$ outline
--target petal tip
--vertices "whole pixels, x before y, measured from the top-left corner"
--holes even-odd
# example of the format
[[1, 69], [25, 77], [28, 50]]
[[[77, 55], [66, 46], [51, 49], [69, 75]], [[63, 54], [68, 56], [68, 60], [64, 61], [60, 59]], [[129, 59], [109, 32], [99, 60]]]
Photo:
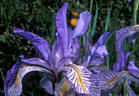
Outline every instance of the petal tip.
[[24, 32], [24, 30], [20, 29], [15, 29], [13, 32], [13, 33]]

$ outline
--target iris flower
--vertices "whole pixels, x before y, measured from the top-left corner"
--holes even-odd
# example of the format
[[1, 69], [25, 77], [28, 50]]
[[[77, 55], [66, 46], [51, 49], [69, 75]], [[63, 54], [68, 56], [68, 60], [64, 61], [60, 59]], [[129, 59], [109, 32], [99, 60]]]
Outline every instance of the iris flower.
[[[130, 54], [130, 52], [125, 53], [123, 50], [119, 53], [119, 57], [118, 60], [113, 66], [113, 70], [117, 72], [120, 72], [125, 70], [125, 66], [127, 66], [125, 64], [127, 63], [128, 57]], [[131, 72], [129, 73], [137, 77], [138, 79], [139, 75], [138, 76], [139, 69], [135, 66], [134, 61], [129, 61], [128, 68], [128, 72]], [[130, 86], [130, 82], [131, 82], [129, 79], [128, 84], [128, 92], [129, 96], [136, 96], [134, 92]]]
[[[40, 58], [33, 57], [28, 59], [22, 58], [21, 61], [20, 61], [13, 65], [13, 66], [7, 73], [5, 78], [4, 85], [5, 96], [17, 96], [21, 95], [22, 91], [22, 81], [25, 75], [29, 73], [29, 72], [36, 71], [44, 72], [45, 75], [40, 82], [41, 86], [51, 95], [55, 94], [57, 96], [65, 96], [69, 95], [70, 96], [75, 94], [75, 92], [78, 94], [87, 94], [93, 96], [98, 96], [100, 95], [100, 91], [98, 82], [95, 79], [93, 80], [89, 78], [92, 76], [91, 70], [90, 72], [86, 67], [77, 65], [75, 65], [73, 61], [75, 60], [76, 62], [76, 57], [79, 57], [74, 53], [79, 53], [77, 49], [79, 44], [78, 39], [77, 37], [80, 36], [85, 33], [88, 27], [88, 25], [91, 19], [91, 16], [88, 11], [82, 12], [79, 17], [79, 19], [76, 26], [74, 30], [71, 30], [71, 29], [67, 27], [66, 20], [66, 14], [68, 6], [68, 5], [66, 2], [58, 12], [56, 16], [56, 20], [57, 32], [56, 37], [57, 35], [57, 41], [53, 44], [52, 49], [52, 51], [50, 50], [48, 42], [42, 38], [30, 32], [26, 32], [22, 29], [18, 29], [14, 30], [14, 33], [26, 38], [31, 42], [35, 49], [38, 54], [39, 54]], [[54, 84], [55, 88], [52, 88]], [[62, 72], [62, 77], [61, 75]], [[70, 85], [69, 87], [67, 86]], [[69, 91], [72, 90], [74, 91]]]
[[124, 70], [125, 68], [125, 64], [127, 63], [128, 57], [130, 54], [130, 52], [125, 53], [123, 50], [119, 53], [118, 61], [113, 65], [113, 71], [119, 72]]
[[[87, 52], [86, 58], [82, 64], [80, 64], [84, 66], [88, 69], [93, 73], [92, 78], [92, 79], [96, 77], [99, 82], [101, 89], [101, 91], [107, 91], [113, 88], [120, 80], [125, 79], [137, 82], [138, 84], [138, 77], [137, 72], [139, 71], [136, 67], [130, 69], [128, 72], [123, 69], [125, 69], [125, 65], [127, 61], [128, 57], [130, 54], [130, 52], [127, 52], [125, 55], [124, 51], [121, 51], [117, 62], [113, 65], [113, 71], [110, 71], [106, 70], [105, 66], [103, 66], [104, 61], [104, 57], [108, 55], [107, 48], [106, 50], [106, 45], [104, 45], [105, 42], [107, 38], [110, 34], [111, 33], [107, 32], [103, 34], [102, 34], [98, 40], [94, 45], [93, 47], [86, 35], [85, 36], [85, 40], [86, 54]], [[133, 26], [131, 27], [134, 32], [136, 32], [138, 31], [137, 26]], [[119, 39], [123, 40], [122, 42], [125, 40], [126, 36], [122, 38]], [[126, 34], [124, 33], [120, 33], [119, 31], [119, 34]], [[129, 89], [129, 91], [130, 95], [133, 91], [131, 93]], [[120, 43], [121, 45], [121, 42], [119, 42]], [[130, 34], [129, 32], [128, 34]], [[131, 70], [132, 69], [132, 72]]]
[[128, 37], [130, 37], [131, 42], [134, 44], [137, 36], [139, 35], [139, 25], [133, 25], [135, 26], [131, 26], [119, 29], [120, 30], [116, 31], [116, 51], [119, 52], [122, 50], [122, 46], [124, 42], [124, 40]]
[[[66, 23], [66, 14], [68, 6], [67, 2], [59, 10], [56, 16], [56, 21], [57, 31], [56, 35], [57, 37], [57, 41], [53, 44], [52, 49], [52, 51], [50, 50], [48, 42], [42, 38], [30, 32], [26, 32], [22, 29], [18, 29], [14, 30], [14, 33], [26, 38], [31, 42], [35, 49], [38, 54], [39, 54], [40, 58], [33, 57], [28, 59], [22, 58], [21, 57], [21, 61], [20, 61], [13, 65], [13, 66], [7, 73], [4, 82], [4, 86], [5, 96], [17, 96], [21, 95], [22, 91], [22, 81], [25, 75], [33, 71], [39, 71], [44, 73], [45, 74], [43, 78], [41, 79], [40, 84], [49, 94], [59, 96], [74, 96], [77, 94], [83, 96], [81, 95], [94, 96], [100, 96], [101, 94], [101, 90], [108, 90], [112, 88], [117, 82], [123, 78], [128, 77], [130, 77], [128, 73], [123, 71], [121, 72], [107, 71], [103, 65], [104, 61], [104, 57], [108, 55], [107, 49], [104, 43], [107, 38], [110, 34], [111, 33], [107, 32], [101, 35], [97, 42], [96, 42], [93, 47], [92, 45], [85, 34], [86, 58], [83, 60], [81, 60], [80, 49], [80, 43], [78, 37], [79, 36], [84, 35], [88, 27], [91, 17], [90, 13], [88, 11], [82, 12], [79, 16], [76, 27], [73, 30], [68, 27]], [[133, 69], [133, 76], [136, 72], [136, 69], [135, 71], [133, 67], [128, 70]], [[77, 64], [77, 62], [80, 62], [80, 65]]]
[[[85, 36], [86, 43], [86, 47], [88, 51], [88, 55], [85, 57], [87, 57], [82, 65], [83, 65], [93, 73], [92, 80], [93, 78], [97, 78], [97, 80], [98, 80], [102, 91], [106, 91], [109, 90], [114, 87], [114, 85], [118, 83], [121, 79], [128, 79], [134, 81], [138, 83], [138, 78], [136, 74], [137, 74], [137, 67], [136, 70], [134, 70], [135, 68], [131, 71], [127, 72], [128, 71], [124, 71], [125, 65], [127, 61], [128, 57], [130, 53], [131, 52], [127, 52], [125, 55], [124, 51], [121, 51], [117, 62], [113, 65], [114, 67], [113, 66], [113, 71], [106, 70], [105, 66], [103, 66], [104, 61], [104, 57], [108, 55], [107, 48], [106, 50], [106, 45], [104, 45], [105, 42], [107, 38], [110, 34], [111, 33], [107, 32], [103, 34], [102, 34], [98, 40], [94, 45], [95, 46], [91, 47], [92, 46], [86, 35]], [[135, 74], [133, 75], [130, 73], [128, 72], [131, 72]]]

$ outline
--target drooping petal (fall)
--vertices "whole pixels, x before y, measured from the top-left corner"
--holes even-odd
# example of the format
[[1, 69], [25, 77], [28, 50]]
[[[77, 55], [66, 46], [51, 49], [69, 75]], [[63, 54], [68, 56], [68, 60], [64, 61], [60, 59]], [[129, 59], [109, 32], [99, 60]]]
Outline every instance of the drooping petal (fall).
[[41, 59], [33, 57], [33, 58], [26, 59], [22, 59], [21, 61], [28, 64], [35, 65], [39, 65], [44, 67], [50, 70], [50, 68], [49, 64], [45, 61]]
[[88, 69], [83, 66], [79, 66], [74, 64], [68, 64], [70, 65], [66, 65], [66, 68], [67, 74], [66, 74], [68, 79], [70, 83], [73, 87], [75, 91], [79, 94], [83, 94], [95, 96], [100, 96], [100, 89], [99, 84], [95, 78], [94, 79], [90, 79], [92, 75], [92, 74]]
[[56, 84], [55, 92], [55, 96], [76, 96], [76, 92], [75, 91], [70, 84], [69, 80], [67, 78], [63, 77], [63, 79], [59, 82], [61, 83]]
[[115, 86], [115, 84], [117, 84], [120, 80], [125, 79], [133, 81], [138, 83], [139, 82], [139, 78], [136, 77], [132, 75], [128, 72], [125, 71], [119, 72], [107, 71], [109, 72], [104, 72], [97, 74], [95, 74], [91, 77], [93, 78], [97, 78], [97, 80], [98, 80], [102, 90], [106, 91], [109, 90]]
[[77, 22], [77, 24], [74, 30], [73, 31], [73, 38], [78, 37], [76, 36], [81, 36], [82, 35], [87, 31], [89, 23], [90, 23], [91, 17], [90, 13], [87, 11], [85, 11], [81, 13], [79, 18]]
[[100, 73], [108, 71], [107, 70], [105, 66], [104, 65], [100, 65], [98, 64], [97, 66], [97, 63], [89, 67], [87, 67], [93, 74], [97, 74]]
[[25, 75], [30, 72], [34, 71], [47, 72], [45, 73], [49, 72], [51, 71], [49, 71], [45, 68], [44, 67], [39, 65], [40, 66], [35, 65], [33, 66], [32, 64], [32, 66], [25, 64], [21, 62], [16, 63], [7, 73], [4, 81], [4, 86], [5, 96], [20, 96], [22, 92], [22, 80]]
[[121, 29], [116, 32], [116, 51], [119, 52], [121, 51], [123, 43], [124, 43], [124, 41], [126, 38], [138, 33], [139, 31], [139, 25], [134, 25], [136, 26], [132, 26], [126, 27]]
[[48, 56], [50, 55], [50, 50], [48, 42], [42, 38], [30, 32], [23, 32], [25, 31], [21, 29], [17, 29], [13, 31], [15, 32], [14, 33], [24, 37], [31, 41], [32, 45], [33, 43], [34, 48], [36, 51], [36, 53], [37, 51], [39, 55], [46, 60], [48, 60]]

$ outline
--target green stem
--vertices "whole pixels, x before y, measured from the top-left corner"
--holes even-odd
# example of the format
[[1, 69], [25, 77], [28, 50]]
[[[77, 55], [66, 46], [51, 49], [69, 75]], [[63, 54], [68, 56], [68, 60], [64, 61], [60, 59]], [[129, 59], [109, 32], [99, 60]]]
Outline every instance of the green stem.
[[93, 41], [93, 37], [95, 33], [95, 29], [97, 21], [98, 13], [98, 4], [96, 4], [96, 11], [94, 20], [93, 25], [91, 32], [91, 37], [89, 38], [92, 38]]
[[[92, 12], [93, 0], [90, 0], [90, 13], [92, 16]], [[91, 31], [91, 22], [89, 25], [89, 32], [88, 33], [92, 32]]]
[[4, 75], [2, 69], [0, 67], [0, 71], [2, 78], [3, 81], [4, 79]]
[[[108, 31], [108, 27], [110, 22], [110, 18], [111, 8], [108, 7], [107, 10], [107, 14], [105, 27], [105, 32], [107, 32]], [[111, 69], [110, 68], [109, 63], [109, 56], [106, 57], [106, 62], [107, 70]], [[107, 40], [109, 40], [110, 36], [109, 37]], [[108, 41], [105, 42], [105, 43], [106, 44]]]

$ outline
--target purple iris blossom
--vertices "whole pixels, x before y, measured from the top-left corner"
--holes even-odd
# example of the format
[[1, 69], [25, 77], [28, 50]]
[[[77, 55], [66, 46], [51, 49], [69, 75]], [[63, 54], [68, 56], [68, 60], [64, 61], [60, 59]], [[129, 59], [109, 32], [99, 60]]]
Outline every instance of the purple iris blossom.
[[[130, 52], [124, 53], [123, 49], [119, 54], [119, 56], [118, 60], [113, 66], [113, 71], [117, 72], [121, 72], [124, 71], [125, 67], [125, 65], [127, 62], [128, 58], [130, 54]], [[129, 61], [128, 70], [129, 73], [127, 74], [130, 74], [132, 76], [133, 73], [133, 77], [134, 76], [138, 78], [139, 77], [138, 72], [139, 74], [139, 69], [134, 65], [134, 61]], [[129, 88], [128, 92], [129, 96], [136, 96], [134, 92], [130, 86], [130, 84], [131, 80], [129, 80], [128, 83], [128, 88]], [[132, 79], [137, 82], [139, 81], [134, 80], [136, 79], [132, 77], [128, 77], [128, 78]]]
[[[99, 82], [100, 88], [102, 92], [102, 94], [107, 92], [107, 91], [111, 89], [122, 79], [126, 79], [129, 80], [127, 79], [134, 81], [138, 83], [139, 81], [136, 75], [134, 76], [132, 76], [129, 72], [125, 71], [124, 70], [125, 64], [127, 61], [128, 57], [130, 54], [130, 52], [124, 53], [124, 51], [121, 51], [119, 55], [118, 61], [114, 64], [113, 71], [107, 71], [105, 67], [106, 66], [103, 66], [104, 61], [104, 57], [108, 55], [108, 53], [105, 45], [104, 44], [106, 40], [110, 34], [111, 33], [107, 32], [103, 34], [102, 34], [98, 40], [94, 45], [93, 47], [85, 33], [85, 45], [87, 49], [86, 50], [86, 58], [83, 62], [82, 65], [89, 69], [92, 73], [92, 79], [97, 78], [97, 79]], [[135, 69], [134, 72], [135, 74]], [[108, 91], [108, 93], [107, 96], [109, 93]]]
[[[129, 61], [128, 68], [128, 72], [129, 72], [138, 78], [139, 78], [139, 73], [138, 75], [139, 71], [139, 67], [138, 69], [135, 65], [135, 62], [133, 61]], [[129, 96], [137, 96], [133, 90], [130, 86], [130, 82], [131, 84], [130, 80], [128, 83], [129, 85], [128, 84], [129, 92], [128, 90]]]
[[128, 37], [130, 37], [131, 42], [134, 44], [137, 36], [139, 35], [139, 25], [136, 25], [127, 27], [121, 29], [116, 32], [116, 51], [119, 52], [122, 50], [122, 46], [124, 42], [124, 40]]
[[[113, 65], [113, 71], [104, 70], [101, 66], [97, 67], [97, 65], [95, 65], [90, 68], [88, 67], [89, 70], [91, 70], [91, 72], [96, 73], [92, 75], [92, 79], [96, 78], [99, 82], [101, 91], [101, 94], [108, 96], [111, 92], [111, 90], [120, 80], [125, 79], [131, 81], [129, 82], [133, 81], [137, 83], [139, 83], [139, 81], [137, 73], [139, 72], [138, 67], [137, 69], [132, 61], [131, 60], [129, 67], [128, 66], [128, 71], [124, 71], [124, 68], [127, 61], [128, 57], [130, 53], [131, 52], [124, 53], [124, 51], [121, 51], [119, 55], [118, 61]], [[131, 96], [135, 96], [132, 94], [135, 94], [133, 90], [132, 89], [128, 83], [128, 86], [130, 90], [128, 90], [128, 92], [130, 95]], [[93, 72], [92, 70], [93, 68]]]
[[87, 37], [88, 36], [85, 37], [86, 47], [87, 48], [86, 53], [86, 58], [81, 65], [77, 65], [76, 61], [77, 62], [81, 60], [80, 51], [80, 43], [78, 37], [79, 36], [84, 35], [88, 27], [91, 17], [90, 13], [87, 11], [81, 13], [78, 20], [76, 27], [72, 30], [67, 26], [66, 21], [66, 14], [68, 6], [67, 2], [61, 7], [56, 16], [56, 21], [57, 31], [56, 35], [57, 37], [57, 41], [53, 44], [52, 49], [52, 51], [50, 50], [48, 42], [42, 38], [30, 32], [24, 32], [24, 30], [18, 29], [14, 30], [14, 33], [26, 38], [31, 42], [35, 49], [38, 54], [40, 55], [41, 59], [39, 58], [34, 57], [32, 58], [26, 59], [22, 57], [20, 61], [13, 65], [13, 66], [7, 73], [5, 78], [4, 85], [5, 96], [17, 96], [21, 95], [22, 91], [22, 80], [24, 76], [30, 72], [35, 71], [37, 71], [44, 72], [45, 76], [41, 79], [40, 84], [49, 94], [59, 96], [74, 96], [77, 94], [83, 96], [83, 95], [88, 96], [100, 96], [101, 92], [101, 90], [105, 90], [110, 89], [120, 80], [125, 77], [129, 75], [127, 72], [115, 72], [111, 71], [105, 72], [95, 72], [98, 74], [93, 74], [92, 70], [94, 71], [103, 70], [103, 68], [97, 66], [104, 64], [104, 57], [108, 55], [108, 53], [105, 45], [104, 44], [105, 41], [110, 34], [111, 33], [107, 32], [101, 35], [97, 42], [92, 46]]
[[124, 53], [123, 49], [119, 54], [118, 60], [115, 64], [114, 62], [113, 69], [113, 71], [119, 72], [124, 70], [126, 62], [127, 62], [128, 58], [128, 57], [130, 54], [130, 52]]
[[[78, 49], [80, 48], [80, 45], [77, 37], [83, 35], [86, 31], [88, 27], [91, 17], [90, 13], [87, 11], [81, 13], [79, 19], [77, 23], [77, 25], [74, 30], [71, 30], [71, 29], [67, 27], [66, 20], [66, 14], [68, 6], [68, 5], [66, 2], [58, 12], [56, 16], [56, 21], [57, 31], [56, 36], [57, 34], [57, 41], [54, 43], [52, 47], [52, 51], [50, 50], [48, 42], [42, 38], [30, 32], [26, 32], [22, 29], [18, 29], [14, 30], [14, 33], [26, 38], [31, 42], [35, 49], [38, 54], [40, 55], [41, 59], [39, 58], [34, 57], [32, 58], [26, 59], [22, 57], [20, 61], [14, 65], [13, 66], [7, 73], [5, 78], [4, 85], [5, 96], [17, 96], [21, 95], [22, 91], [22, 80], [24, 76], [30, 72], [35, 71], [45, 72], [45, 75], [40, 82], [41, 86], [51, 95], [55, 94], [57, 96], [74, 96], [76, 92], [78, 94], [82, 94], [94, 96], [100, 96], [100, 88], [98, 83], [96, 79], [89, 79], [92, 75], [91, 71], [90, 71], [85, 67], [76, 65], [72, 62], [76, 61], [76, 57], [81, 57], [78, 55], [79, 53]], [[62, 71], [62, 80], [60, 77]], [[55, 88], [52, 88], [54, 84]]]
[[135, 62], [133, 61], [129, 61], [128, 70], [130, 73], [138, 77], [139, 79], [139, 73], [138, 75], [139, 71], [139, 67], [138, 69], [135, 65]]
[[86, 50], [86, 57], [82, 64], [80, 64], [85, 66], [90, 70], [98, 73], [101, 68], [104, 69], [105, 69], [105, 68], [98, 66], [101, 65], [104, 63], [104, 57], [108, 55], [108, 52], [105, 44], [104, 44], [107, 38], [110, 34], [110, 32], [105, 32], [107, 33], [102, 34], [98, 40], [94, 45], [93, 47], [89, 40], [87, 36], [85, 34], [85, 43], [86, 41], [85, 45], [87, 49]]

